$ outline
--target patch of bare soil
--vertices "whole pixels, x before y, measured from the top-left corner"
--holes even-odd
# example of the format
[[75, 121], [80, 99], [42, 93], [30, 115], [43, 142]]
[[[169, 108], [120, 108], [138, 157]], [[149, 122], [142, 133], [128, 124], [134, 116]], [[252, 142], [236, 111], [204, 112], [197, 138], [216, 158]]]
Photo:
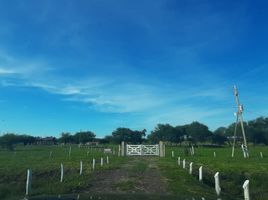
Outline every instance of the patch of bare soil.
[[165, 179], [161, 175], [158, 168], [157, 163], [157, 157], [133, 157], [133, 159], [119, 168], [119, 169], [106, 170], [100, 171], [95, 172], [94, 177], [90, 182], [89, 187], [86, 193], [96, 193], [129, 194], [167, 194], [167, 188]]

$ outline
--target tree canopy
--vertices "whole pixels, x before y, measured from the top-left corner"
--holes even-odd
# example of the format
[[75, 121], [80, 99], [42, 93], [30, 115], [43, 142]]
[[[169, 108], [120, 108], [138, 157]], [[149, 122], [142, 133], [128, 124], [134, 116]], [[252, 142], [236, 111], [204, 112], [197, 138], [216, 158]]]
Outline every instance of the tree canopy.
[[141, 131], [136, 130], [132, 130], [128, 128], [124, 128], [120, 127], [122, 128], [118, 128], [114, 131], [113, 131], [111, 136], [106, 136], [105, 140], [106, 139], [113, 143], [119, 143], [123, 141], [128, 142], [134, 144], [141, 144], [144, 139], [146, 135], [146, 129], [144, 129]]

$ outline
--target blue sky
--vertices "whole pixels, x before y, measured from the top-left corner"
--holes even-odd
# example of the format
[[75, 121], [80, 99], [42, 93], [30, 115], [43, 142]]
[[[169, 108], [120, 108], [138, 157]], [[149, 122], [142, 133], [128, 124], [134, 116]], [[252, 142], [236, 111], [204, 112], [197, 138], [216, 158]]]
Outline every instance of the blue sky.
[[235, 83], [238, 87], [241, 100], [245, 108], [244, 118], [249, 120], [259, 116], [268, 116], [268, 78], [268, 6], [266, 1], [237, 1], [155, 0], [138, 1], [122, 0], [78, 0], [38, 1], [34, 0], [18, 1], [0, 1], [0, 132], [13, 132], [44, 136], [58, 136], [64, 131], [92, 130], [100, 137], [109, 134], [118, 127], [153, 130], [157, 123], [167, 123], [178, 125], [199, 121], [206, 124], [212, 130], [220, 126], [226, 126], [235, 120], [233, 114], [236, 110], [232, 88]]

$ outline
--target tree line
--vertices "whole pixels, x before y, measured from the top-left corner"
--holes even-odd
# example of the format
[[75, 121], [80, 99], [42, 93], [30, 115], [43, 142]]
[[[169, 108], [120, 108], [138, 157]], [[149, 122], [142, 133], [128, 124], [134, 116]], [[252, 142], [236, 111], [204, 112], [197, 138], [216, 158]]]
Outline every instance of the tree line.
[[[131, 130], [131, 129], [122, 127], [118, 128], [108, 135], [103, 138], [96, 138], [96, 133], [89, 131], [80, 131], [73, 134], [68, 132], [63, 132], [59, 138], [51, 137], [43, 138], [26, 135], [20, 135], [12, 133], [7, 133], [0, 137], [0, 147], [12, 150], [16, 144], [30, 145], [35, 144], [85, 144], [89, 142], [97, 142], [106, 144], [109, 143], [118, 144], [122, 141], [133, 144], [148, 143], [158, 143], [160, 140], [173, 143], [181, 143], [186, 141], [193, 144], [200, 143], [208, 143], [212, 144], [223, 145], [226, 143], [230, 143], [233, 137], [235, 126], [235, 122], [226, 127], [220, 127], [212, 132], [206, 125], [196, 121], [185, 125], [173, 126], [169, 124], [159, 124], [146, 136], [146, 129], [140, 130]], [[261, 144], [268, 145], [268, 117], [261, 117], [243, 123], [248, 141], [254, 144]], [[237, 131], [238, 134], [237, 139], [242, 139], [240, 123], [238, 124]]]

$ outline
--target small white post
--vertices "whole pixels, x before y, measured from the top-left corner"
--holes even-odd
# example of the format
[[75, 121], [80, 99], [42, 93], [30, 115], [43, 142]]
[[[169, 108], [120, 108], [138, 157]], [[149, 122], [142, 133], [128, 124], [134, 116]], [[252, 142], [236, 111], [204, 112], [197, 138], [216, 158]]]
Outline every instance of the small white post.
[[96, 165], [95, 160], [93, 157], [92, 168], [94, 171], [95, 169], [95, 163]]
[[191, 162], [189, 166], [189, 174], [192, 174], [192, 170], [193, 162]]
[[215, 190], [217, 195], [220, 196], [221, 188], [220, 187], [219, 172], [218, 172], [214, 175], [215, 181]]
[[178, 162], [177, 160], [179, 167], [180, 165], [180, 157], [178, 157]]
[[174, 156], [174, 151], [172, 151], [172, 159]]
[[80, 164], [80, 175], [82, 175], [83, 169], [83, 163], [81, 159]]
[[249, 180], [246, 180], [243, 185], [244, 193], [244, 199], [246, 200], [250, 200], [249, 191]]
[[121, 153], [121, 145], [119, 145], [118, 148], [118, 157], [120, 157]]
[[214, 152], [214, 157], [216, 157], [216, 152]]
[[64, 172], [64, 167], [62, 163], [61, 164], [61, 175], [60, 182], [63, 182]]
[[52, 151], [50, 151], [49, 159], [51, 159], [52, 155]]
[[69, 159], [71, 155], [71, 151], [72, 149], [70, 145], [69, 150]]
[[199, 181], [202, 181], [203, 177], [203, 167], [201, 165], [199, 168]]
[[31, 191], [32, 176], [32, 172], [31, 169], [29, 169], [27, 170], [27, 174], [26, 189], [26, 196], [29, 196]]
[[183, 159], [183, 169], [185, 169], [185, 163], [186, 165], [185, 159]]
[[109, 164], [109, 156], [107, 156], [106, 159], [106, 163]]
[[103, 158], [101, 156], [101, 167], [103, 167]]
[[196, 154], [195, 153], [193, 145], [192, 148], [192, 155]]
[[260, 157], [263, 158], [263, 154], [264, 153], [260, 152]]

